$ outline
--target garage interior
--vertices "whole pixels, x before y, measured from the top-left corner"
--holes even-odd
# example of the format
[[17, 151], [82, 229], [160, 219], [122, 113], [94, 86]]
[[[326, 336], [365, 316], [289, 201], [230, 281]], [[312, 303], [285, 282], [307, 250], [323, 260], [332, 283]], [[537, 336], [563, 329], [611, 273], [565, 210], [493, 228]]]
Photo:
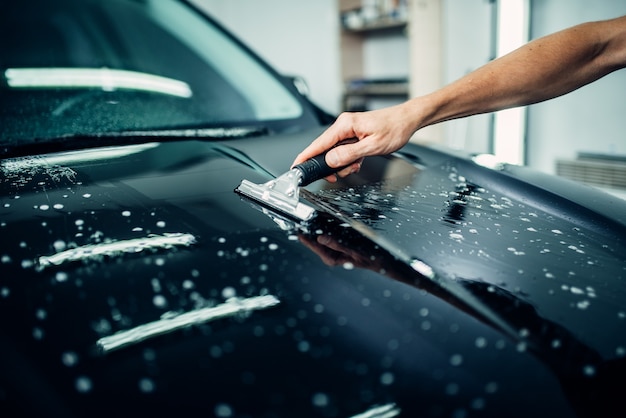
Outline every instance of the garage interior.
[[[247, 43], [262, 57], [284, 74], [300, 77], [306, 81], [311, 99], [333, 115], [345, 110], [365, 110], [387, 106], [410, 97], [428, 92], [453, 81], [524, 42], [587, 21], [606, 19], [626, 14], [626, 3], [609, 0], [590, 2], [583, 0], [319, 0], [315, 1], [271, 0], [260, 2], [253, 0], [193, 0]], [[499, 114], [481, 115], [445, 123], [424, 129], [416, 134], [415, 140], [439, 143], [471, 152], [495, 154], [500, 160], [529, 166], [540, 171], [558, 175], [595, 186], [626, 199], [626, 127], [624, 91], [626, 84], [626, 71], [617, 71], [598, 81], [560, 98], [514, 110], [515, 115]]]

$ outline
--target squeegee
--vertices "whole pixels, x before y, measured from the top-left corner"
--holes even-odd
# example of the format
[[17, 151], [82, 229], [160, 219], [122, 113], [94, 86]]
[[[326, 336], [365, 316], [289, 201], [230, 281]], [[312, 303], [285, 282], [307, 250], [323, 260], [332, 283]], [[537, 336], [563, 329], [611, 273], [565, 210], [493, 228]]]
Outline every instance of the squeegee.
[[340, 168], [332, 168], [325, 162], [325, 153], [295, 166], [290, 170], [274, 179], [262, 184], [256, 184], [244, 179], [234, 191], [282, 213], [303, 221], [308, 221], [315, 215], [315, 208], [300, 201], [299, 188], [330, 175], [342, 169]]

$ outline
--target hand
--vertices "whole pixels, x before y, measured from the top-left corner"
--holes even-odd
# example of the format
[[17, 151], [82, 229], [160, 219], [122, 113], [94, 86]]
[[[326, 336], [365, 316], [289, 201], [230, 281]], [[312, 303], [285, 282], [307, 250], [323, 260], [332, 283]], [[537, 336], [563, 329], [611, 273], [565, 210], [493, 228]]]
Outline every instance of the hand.
[[354, 267], [359, 268], [368, 269], [377, 272], [384, 272], [380, 258], [373, 257], [369, 254], [365, 254], [345, 246], [328, 234], [324, 234], [313, 236], [300, 234], [299, 238], [302, 243], [319, 256], [324, 263], [329, 266], [340, 266], [350, 262]]
[[[325, 162], [331, 167], [346, 167], [336, 174], [340, 177], [344, 177], [352, 173], [358, 172], [365, 156], [384, 155], [396, 151], [406, 144], [417, 128], [417, 124], [410, 119], [409, 112], [409, 107], [407, 103], [383, 109], [365, 112], [353, 113], [346, 112], [341, 114], [331, 126], [298, 155], [294, 161], [293, 166], [328, 151]], [[356, 139], [356, 142], [335, 146], [340, 142], [349, 139]], [[325, 179], [331, 182], [337, 181], [335, 176], [330, 176]]]

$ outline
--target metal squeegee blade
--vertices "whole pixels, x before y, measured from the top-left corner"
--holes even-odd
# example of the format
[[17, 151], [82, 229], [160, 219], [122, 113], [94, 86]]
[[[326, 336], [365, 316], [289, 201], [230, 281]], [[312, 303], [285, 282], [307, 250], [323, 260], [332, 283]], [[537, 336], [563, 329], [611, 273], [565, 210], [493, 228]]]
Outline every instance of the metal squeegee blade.
[[256, 184], [244, 179], [236, 190], [238, 192], [249, 198], [259, 202], [277, 211], [296, 218], [303, 221], [307, 221], [313, 218], [316, 212], [314, 208], [299, 201], [299, 197], [297, 193], [293, 196], [287, 196], [280, 190], [275, 188], [277, 180], [272, 180], [263, 184]]

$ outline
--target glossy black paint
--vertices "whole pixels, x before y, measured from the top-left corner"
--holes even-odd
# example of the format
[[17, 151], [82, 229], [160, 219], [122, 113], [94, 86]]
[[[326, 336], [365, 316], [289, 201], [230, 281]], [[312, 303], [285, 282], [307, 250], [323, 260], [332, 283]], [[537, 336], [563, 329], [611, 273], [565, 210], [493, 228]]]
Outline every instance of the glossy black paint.
[[[522, 416], [537, 412], [565, 416], [594, 411], [613, 400], [606, 379], [624, 368], [624, 244], [620, 230], [608, 239], [569, 217], [557, 217], [532, 205], [480, 186], [482, 176], [504, 176], [453, 156], [417, 146], [406, 149], [420, 164], [398, 157], [368, 159], [362, 174], [337, 187], [318, 182], [312, 191], [323, 201], [364, 224], [373, 234], [373, 242], [330, 214], [321, 211], [313, 223], [283, 230], [272, 219], [233, 192], [241, 178], [262, 182], [269, 176], [234, 159], [230, 155], [255, 155], [257, 145], [285, 144], [287, 138], [256, 138], [216, 144], [198, 141], [160, 143], [117, 158], [93, 159], [80, 152], [55, 165], [53, 154], [3, 161], [1, 223], [2, 289], [3, 407], [68, 416], [142, 413], [204, 413], [210, 416], [353, 416], [379, 405], [392, 405], [406, 416], [502, 415]], [[249, 298], [265, 294], [275, 295], [281, 302], [275, 307], [192, 326], [105, 353], [95, 345], [99, 338], [159, 319], [166, 311], [180, 313], [224, 302], [230, 296]], [[126, 240], [166, 233], [186, 233], [196, 238], [195, 244], [106, 255], [44, 268], [36, 259], [54, 254], [60, 248]], [[512, 336], [455, 294], [454, 286], [462, 287], [518, 334]], [[434, 268], [436, 281], [422, 276], [402, 261], [404, 251]], [[288, 164], [288, 155], [270, 157], [265, 153], [258, 158], [275, 161], [260, 164], [272, 173]], [[287, 149], [300, 147], [314, 132], [292, 136]], [[387, 174], [400, 165], [400, 177]]]
[[[310, 223], [299, 223], [234, 193], [243, 178], [259, 184], [285, 172], [297, 154], [333, 119], [302, 96], [294, 96], [303, 111], [297, 118], [238, 123], [240, 114], [220, 102], [205, 102], [206, 109], [231, 109], [224, 123], [181, 124], [207, 115], [175, 98], [105, 90], [13, 91], [2, 85], [0, 119], [0, 416], [156, 416], [263, 417], [572, 417], [623, 416], [624, 371], [626, 350], [626, 203], [592, 189], [523, 168], [497, 164], [488, 169], [464, 153], [411, 144], [392, 156], [367, 158], [361, 171], [333, 185], [321, 180], [306, 187], [301, 196], [318, 211]], [[50, 13], [25, 14], [29, 4], [21, 2], [5, 9], [2, 18], [36, 16], [45, 22]], [[22, 56], [39, 62], [46, 57], [21, 48]], [[0, 30], [26, 30], [37, 26], [6, 24]], [[115, 6], [137, 8], [150, 2], [119, 2]], [[49, 117], [61, 105], [63, 124]], [[280, 83], [286, 80], [259, 61]], [[236, 89], [217, 83], [220, 94]], [[197, 73], [187, 66], [175, 74]], [[25, 127], [46, 134], [33, 137]], [[62, 3], [42, 2], [52, 10]], [[102, 6], [81, 0], [81, 7]], [[208, 87], [208, 71], [199, 78]], [[243, 126], [247, 135], [231, 135]]]

